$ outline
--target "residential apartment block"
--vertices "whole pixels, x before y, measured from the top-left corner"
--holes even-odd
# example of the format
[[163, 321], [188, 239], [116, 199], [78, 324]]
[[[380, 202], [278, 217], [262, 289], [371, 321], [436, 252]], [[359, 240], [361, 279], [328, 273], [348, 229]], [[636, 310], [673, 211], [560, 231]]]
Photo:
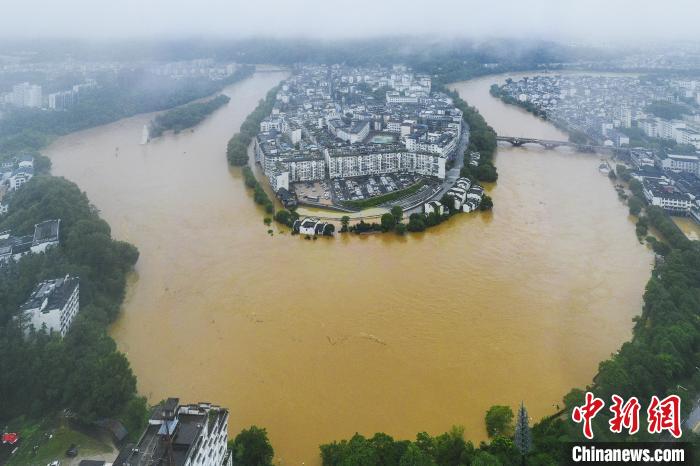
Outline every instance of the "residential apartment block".
[[44, 329], [50, 333], [57, 332], [62, 338], [66, 335], [73, 321], [79, 310], [79, 278], [66, 275], [66, 277], [43, 281], [36, 285], [29, 298], [20, 308], [20, 314], [18, 318], [23, 329], [27, 331], [31, 328], [38, 330]]

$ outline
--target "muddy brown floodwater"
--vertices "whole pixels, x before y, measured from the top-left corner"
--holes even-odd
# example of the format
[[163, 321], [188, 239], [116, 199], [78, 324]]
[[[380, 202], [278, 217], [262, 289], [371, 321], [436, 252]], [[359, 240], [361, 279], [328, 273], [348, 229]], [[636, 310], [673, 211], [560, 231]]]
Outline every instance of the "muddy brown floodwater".
[[[400, 438], [413, 438], [418, 431], [440, 433], [455, 425], [465, 425], [467, 437], [477, 442], [485, 437], [483, 414], [493, 404], [517, 405], [523, 399], [534, 420], [552, 412], [568, 389], [589, 383], [599, 363], [631, 336], [632, 317], [640, 312], [642, 291], [650, 273], [651, 254], [635, 240], [634, 225], [606, 177], [597, 171], [598, 156], [553, 150], [499, 148], [496, 160], [501, 178], [490, 191], [496, 205], [492, 214], [461, 215], [426, 233], [399, 238], [391, 234], [306, 241], [278, 231], [271, 237], [237, 169], [229, 170], [224, 154], [226, 142], [261, 97], [284, 77], [284, 73], [260, 73], [225, 90], [232, 100], [193, 130], [139, 145], [142, 127], [153, 115], [142, 115], [60, 138], [47, 150], [55, 173], [77, 182], [111, 225], [116, 237], [136, 244], [141, 254], [119, 319], [111, 333], [134, 367], [140, 391], [153, 402], [174, 395], [188, 402], [207, 400], [229, 407], [232, 434], [251, 424], [267, 427], [279, 461], [285, 464], [319, 464], [318, 444], [360, 433], [370, 435], [379, 430]], [[517, 108], [506, 106], [488, 94], [489, 85], [506, 77], [500, 76], [459, 83], [454, 86], [503, 135], [564, 138], [563, 133]]]

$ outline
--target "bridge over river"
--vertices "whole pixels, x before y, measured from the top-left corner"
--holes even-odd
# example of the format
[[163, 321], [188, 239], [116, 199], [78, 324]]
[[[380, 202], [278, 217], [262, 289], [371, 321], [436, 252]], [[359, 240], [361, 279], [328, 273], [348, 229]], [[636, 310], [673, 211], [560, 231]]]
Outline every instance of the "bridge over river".
[[596, 150], [601, 150], [626, 151], [626, 149], [607, 146], [575, 143], [569, 141], [551, 140], [525, 137], [505, 136], [497, 136], [497, 141], [502, 142], [507, 142], [514, 146], [519, 147], [525, 144], [538, 144], [546, 149], [554, 149], [558, 147], [571, 147], [581, 152], [596, 152]]

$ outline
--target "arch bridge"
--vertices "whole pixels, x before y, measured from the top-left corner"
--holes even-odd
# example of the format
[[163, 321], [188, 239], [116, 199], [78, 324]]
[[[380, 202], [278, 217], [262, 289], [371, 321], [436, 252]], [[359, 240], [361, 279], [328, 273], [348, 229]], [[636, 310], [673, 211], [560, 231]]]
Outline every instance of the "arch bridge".
[[568, 141], [551, 140], [512, 136], [497, 136], [497, 141], [510, 143], [512, 146], [519, 147], [528, 144], [537, 144], [549, 150], [559, 147], [571, 147], [580, 152], [588, 152], [592, 153], [598, 150], [611, 150], [614, 152], [625, 152], [629, 150], [625, 148], [585, 144], [581, 144]]

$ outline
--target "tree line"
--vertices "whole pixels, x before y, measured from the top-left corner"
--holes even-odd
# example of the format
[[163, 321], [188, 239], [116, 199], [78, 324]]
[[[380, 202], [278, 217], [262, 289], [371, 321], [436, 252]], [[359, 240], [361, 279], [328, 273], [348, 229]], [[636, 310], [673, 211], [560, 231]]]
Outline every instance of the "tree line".
[[248, 115], [237, 133], [232, 136], [227, 145], [227, 158], [231, 166], [243, 166], [248, 164], [248, 148], [253, 140], [259, 132], [260, 124], [272, 111], [279, 86], [277, 86], [269, 91], [264, 99], [260, 100], [256, 108]]
[[[449, 90], [444, 85], [438, 89], [446, 93], [453, 99], [455, 106], [463, 112], [463, 117], [469, 127], [469, 144], [467, 149], [463, 155], [464, 159], [464, 165], [459, 175], [483, 182], [495, 182], [498, 178], [497, 170], [493, 162], [493, 157], [497, 147], [496, 132], [486, 121], [476, 108], [469, 105], [462, 99], [456, 91]], [[480, 158], [477, 167], [470, 167], [469, 162], [469, 152], [479, 152]]]
[[190, 128], [195, 126], [216, 110], [225, 105], [231, 100], [228, 96], [222, 94], [203, 102], [194, 102], [181, 107], [175, 108], [155, 117], [149, 126], [149, 135], [152, 137], [159, 137], [166, 131], [171, 130], [177, 133], [185, 129]]

